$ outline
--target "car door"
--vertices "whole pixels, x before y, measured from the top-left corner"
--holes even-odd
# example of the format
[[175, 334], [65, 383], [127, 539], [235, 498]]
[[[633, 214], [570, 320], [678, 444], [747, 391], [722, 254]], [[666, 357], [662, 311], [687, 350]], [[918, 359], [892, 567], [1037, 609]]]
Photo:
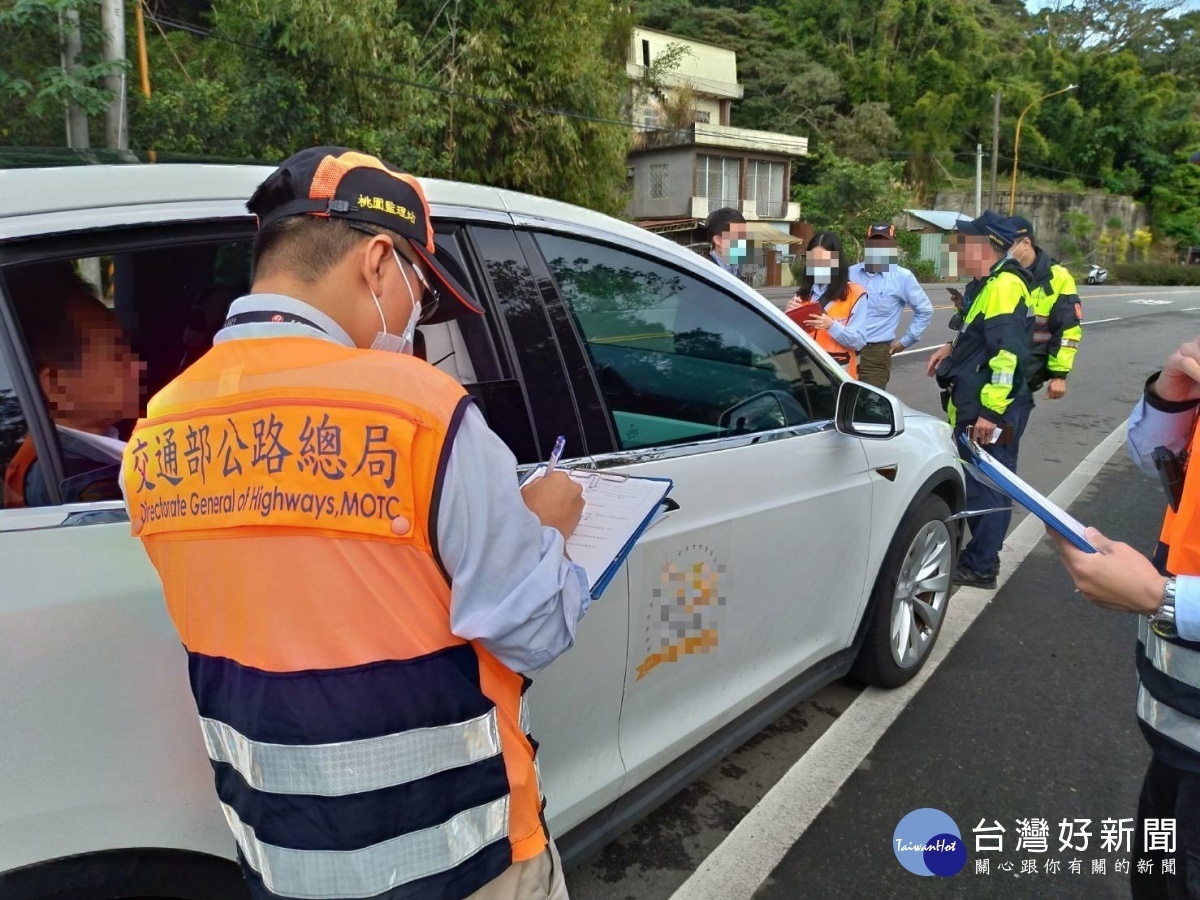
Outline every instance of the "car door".
[[[233, 859], [234, 841], [219, 811], [187, 677], [187, 660], [165, 608], [157, 575], [131, 531], [120, 499], [63, 502], [70, 480], [59, 435], [51, 422], [28, 350], [39, 336], [25, 331], [7, 286], [16, 264], [56, 255], [59, 260], [96, 262], [84, 270], [108, 273], [99, 293], [116, 312], [131, 286], [111, 274], [121, 260], [102, 255], [103, 236], [2, 248], [0, 304], [0, 466], [11, 488], [0, 511], [0, 682], [4, 695], [4, 724], [0, 731], [0, 870], [97, 850], [151, 847], [185, 849]], [[183, 293], [189, 277], [181, 267], [190, 247], [178, 235], [159, 234], [176, 263], [171, 289]], [[27, 441], [37, 448], [36, 464], [23, 472], [16, 457]], [[110, 246], [139, 244], [126, 233], [112, 236]], [[14, 492], [38, 501], [39, 506], [20, 506]], [[110, 471], [105, 493], [112, 497], [116, 484]]]
[[[533, 678], [530, 697], [533, 734], [539, 743], [538, 756], [551, 833], [560, 834], [593, 817], [603, 818], [604, 810], [619, 796], [625, 772], [617, 739], [625, 676], [629, 621], [628, 594], [614, 586], [591, 606], [584, 620], [579, 623], [574, 647]], [[558, 434], [566, 437], [565, 465], [586, 455], [594, 437], [580, 424], [561, 344], [549, 320], [542, 296], [513, 230], [499, 225], [477, 224], [469, 229], [470, 254], [478, 259], [492, 323], [509, 353], [534, 425], [536, 457], [517, 460], [525, 467], [547, 458]], [[492, 421], [493, 429], [502, 430], [505, 423]]]
[[671, 477], [678, 509], [646, 534], [627, 562], [631, 618], [620, 732], [621, 753], [628, 770], [627, 787], [643, 780], [774, 690], [848, 645], [864, 599], [866, 555], [870, 537], [871, 478], [862, 444], [832, 429], [837, 379], [802, 343], [753, 304], [705, 277], [703, 260], [689, 266], [590, 236], [539, 230], [532, 235], [590, 365], [575, 380], [600, 392], [614, 439], [611, 449], [595, 453], [595, 465], [635, 475]]

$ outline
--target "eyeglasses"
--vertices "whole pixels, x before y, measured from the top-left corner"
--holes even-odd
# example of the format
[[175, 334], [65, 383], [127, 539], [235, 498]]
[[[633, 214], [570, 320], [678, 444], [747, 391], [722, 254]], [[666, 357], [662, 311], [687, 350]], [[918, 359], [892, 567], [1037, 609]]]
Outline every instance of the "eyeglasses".
[[[424, 291], [421, 301], [421, 314], [418, 320], [418, 324], [426, 324], [435, 314], [440, 304], [440, 294], [429, 282], [421, 269], [404, 254], [399, 251], [393, 239], [393, 249], [398, 257], [408, 264], [415, 274]], [[392, 237], [377, 230], [355, 223], [348, 223], [352, 229], [368, 235]]]
[[421, 306], [421, 314], [418, 320], [418, 324], [426, 324], [436, 312], [440, 304], [440, 296], [438, 292], [429, 282], [420, 267], [405, 258], [412, 269], [424, 290]]

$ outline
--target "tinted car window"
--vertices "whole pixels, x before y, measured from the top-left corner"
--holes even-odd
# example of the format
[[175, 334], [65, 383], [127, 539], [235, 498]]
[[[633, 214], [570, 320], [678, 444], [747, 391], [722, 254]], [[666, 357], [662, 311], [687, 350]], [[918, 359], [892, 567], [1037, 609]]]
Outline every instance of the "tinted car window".
[[832, 419], [836, 393], [832, 380], [801, 345], [759, 313], [701, 279], [633, 253], [584, 240], [540, 233], [536, 239], [582, 336], [623, 449], [666, 445]]
[[0, 508], [17, 508], [26, 506], [25, 497], [26, 492], [33, 495], [44, 494], [46, 490], [41, 468], [34, 465], [33, 445], [27, 430], [27, 419], [15, 389], [11, 370], [0, 345], [0, 471], [3, 475], [3, 493]]

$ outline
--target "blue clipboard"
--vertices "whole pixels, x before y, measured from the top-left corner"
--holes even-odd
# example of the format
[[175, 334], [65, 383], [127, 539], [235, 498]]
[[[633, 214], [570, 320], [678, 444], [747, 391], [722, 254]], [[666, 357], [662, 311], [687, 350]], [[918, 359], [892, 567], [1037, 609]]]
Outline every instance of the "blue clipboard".
[[[560, 467], [559, 471], [564, 471], [576, 476], [592, 476], [602, 479], [622, 482], [633, 481], [657, 483], [661, 488], [661, 495], [655, 505], [633, 530], [620, 550], [597, 577], [588, 572], [592, 580], [590, 591], [593, 600], [598, 599], [614, 578], [642, 536], [667, 513], [679, 508], [677, 503], [666, 497], [675, 485], [671, 478], [633, 476], [584, 468], [572, 468]], [[523, 484], [544, 470], [545, 466], [537, 466], [522, 479]]]
[[596, 600], [608, 586], [644, 534], [664, 514], [680, 507], [666, 496], [674, 485], [673, 480], [666, 478], [646, 478], [641, 480], [662, 482], [665, 486], [662, 497], [658, 504], [646, 517], [634, 532], [620, 552], [609, 566], [593, 584], [590, 589], [592, 599]]
[[960, 434], [960, 441], [968, 457], [962, 461], [965, 467], [984, 484], [997, 490], [1031, 512], [1058, 534], [1065, 538], [1077, 548], [1085, 552], [1094, 553], [1099, 552], [1084, 536], [1084, 526], [1072, 516], [1022, 480], [1013, 472], [996, 460], [974, 441]]

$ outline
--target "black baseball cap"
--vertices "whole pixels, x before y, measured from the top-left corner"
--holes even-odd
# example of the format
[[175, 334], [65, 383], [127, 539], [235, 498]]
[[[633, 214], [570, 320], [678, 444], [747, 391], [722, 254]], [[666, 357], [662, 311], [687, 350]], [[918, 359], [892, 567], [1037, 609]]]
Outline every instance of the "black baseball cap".
[[430, 273], [431, 285], [439, 295], [458, 301], [433, 319], [444, 320], [462, 311], [481, 314], [485, 311], [443, 263], [437, 259], [429, 207], [417, 178], [395, 168], [373, 156], [345, 148], [327, 146], [304, 149], [281, 163], [278, 170], [289, 172], [297, 197], [262, 214], [259, 219], [259, 229], [264, 228], [284, 218], [301, 215], [341, 219], [370, 233], [382, 228], [404, 237]]
[[1010, 217], [1009, 222], [1013, 229], [1015, 234], [1015, 239], [1029, 238], [1031, 242], [1035, 241], [1034, 231], [1032, 223], [1028, 220], [1019, 216]]
[[867, 240], [875, 238], [895, 240], [895, 227], [890, 223], [885, 222], [872, 224], [869, 228], [866, 237]]
[[959, 233], [970, 236], [983, 236], [988, 238], [992, 244], [1003, 250], [1008, 250], [1015, 241], [1017, 236], [1014, 227], [1009, 219], [991, 210], [986, 210], [982, 215], [971, 221], [961, 221], [957, 223], [956, 229]]

